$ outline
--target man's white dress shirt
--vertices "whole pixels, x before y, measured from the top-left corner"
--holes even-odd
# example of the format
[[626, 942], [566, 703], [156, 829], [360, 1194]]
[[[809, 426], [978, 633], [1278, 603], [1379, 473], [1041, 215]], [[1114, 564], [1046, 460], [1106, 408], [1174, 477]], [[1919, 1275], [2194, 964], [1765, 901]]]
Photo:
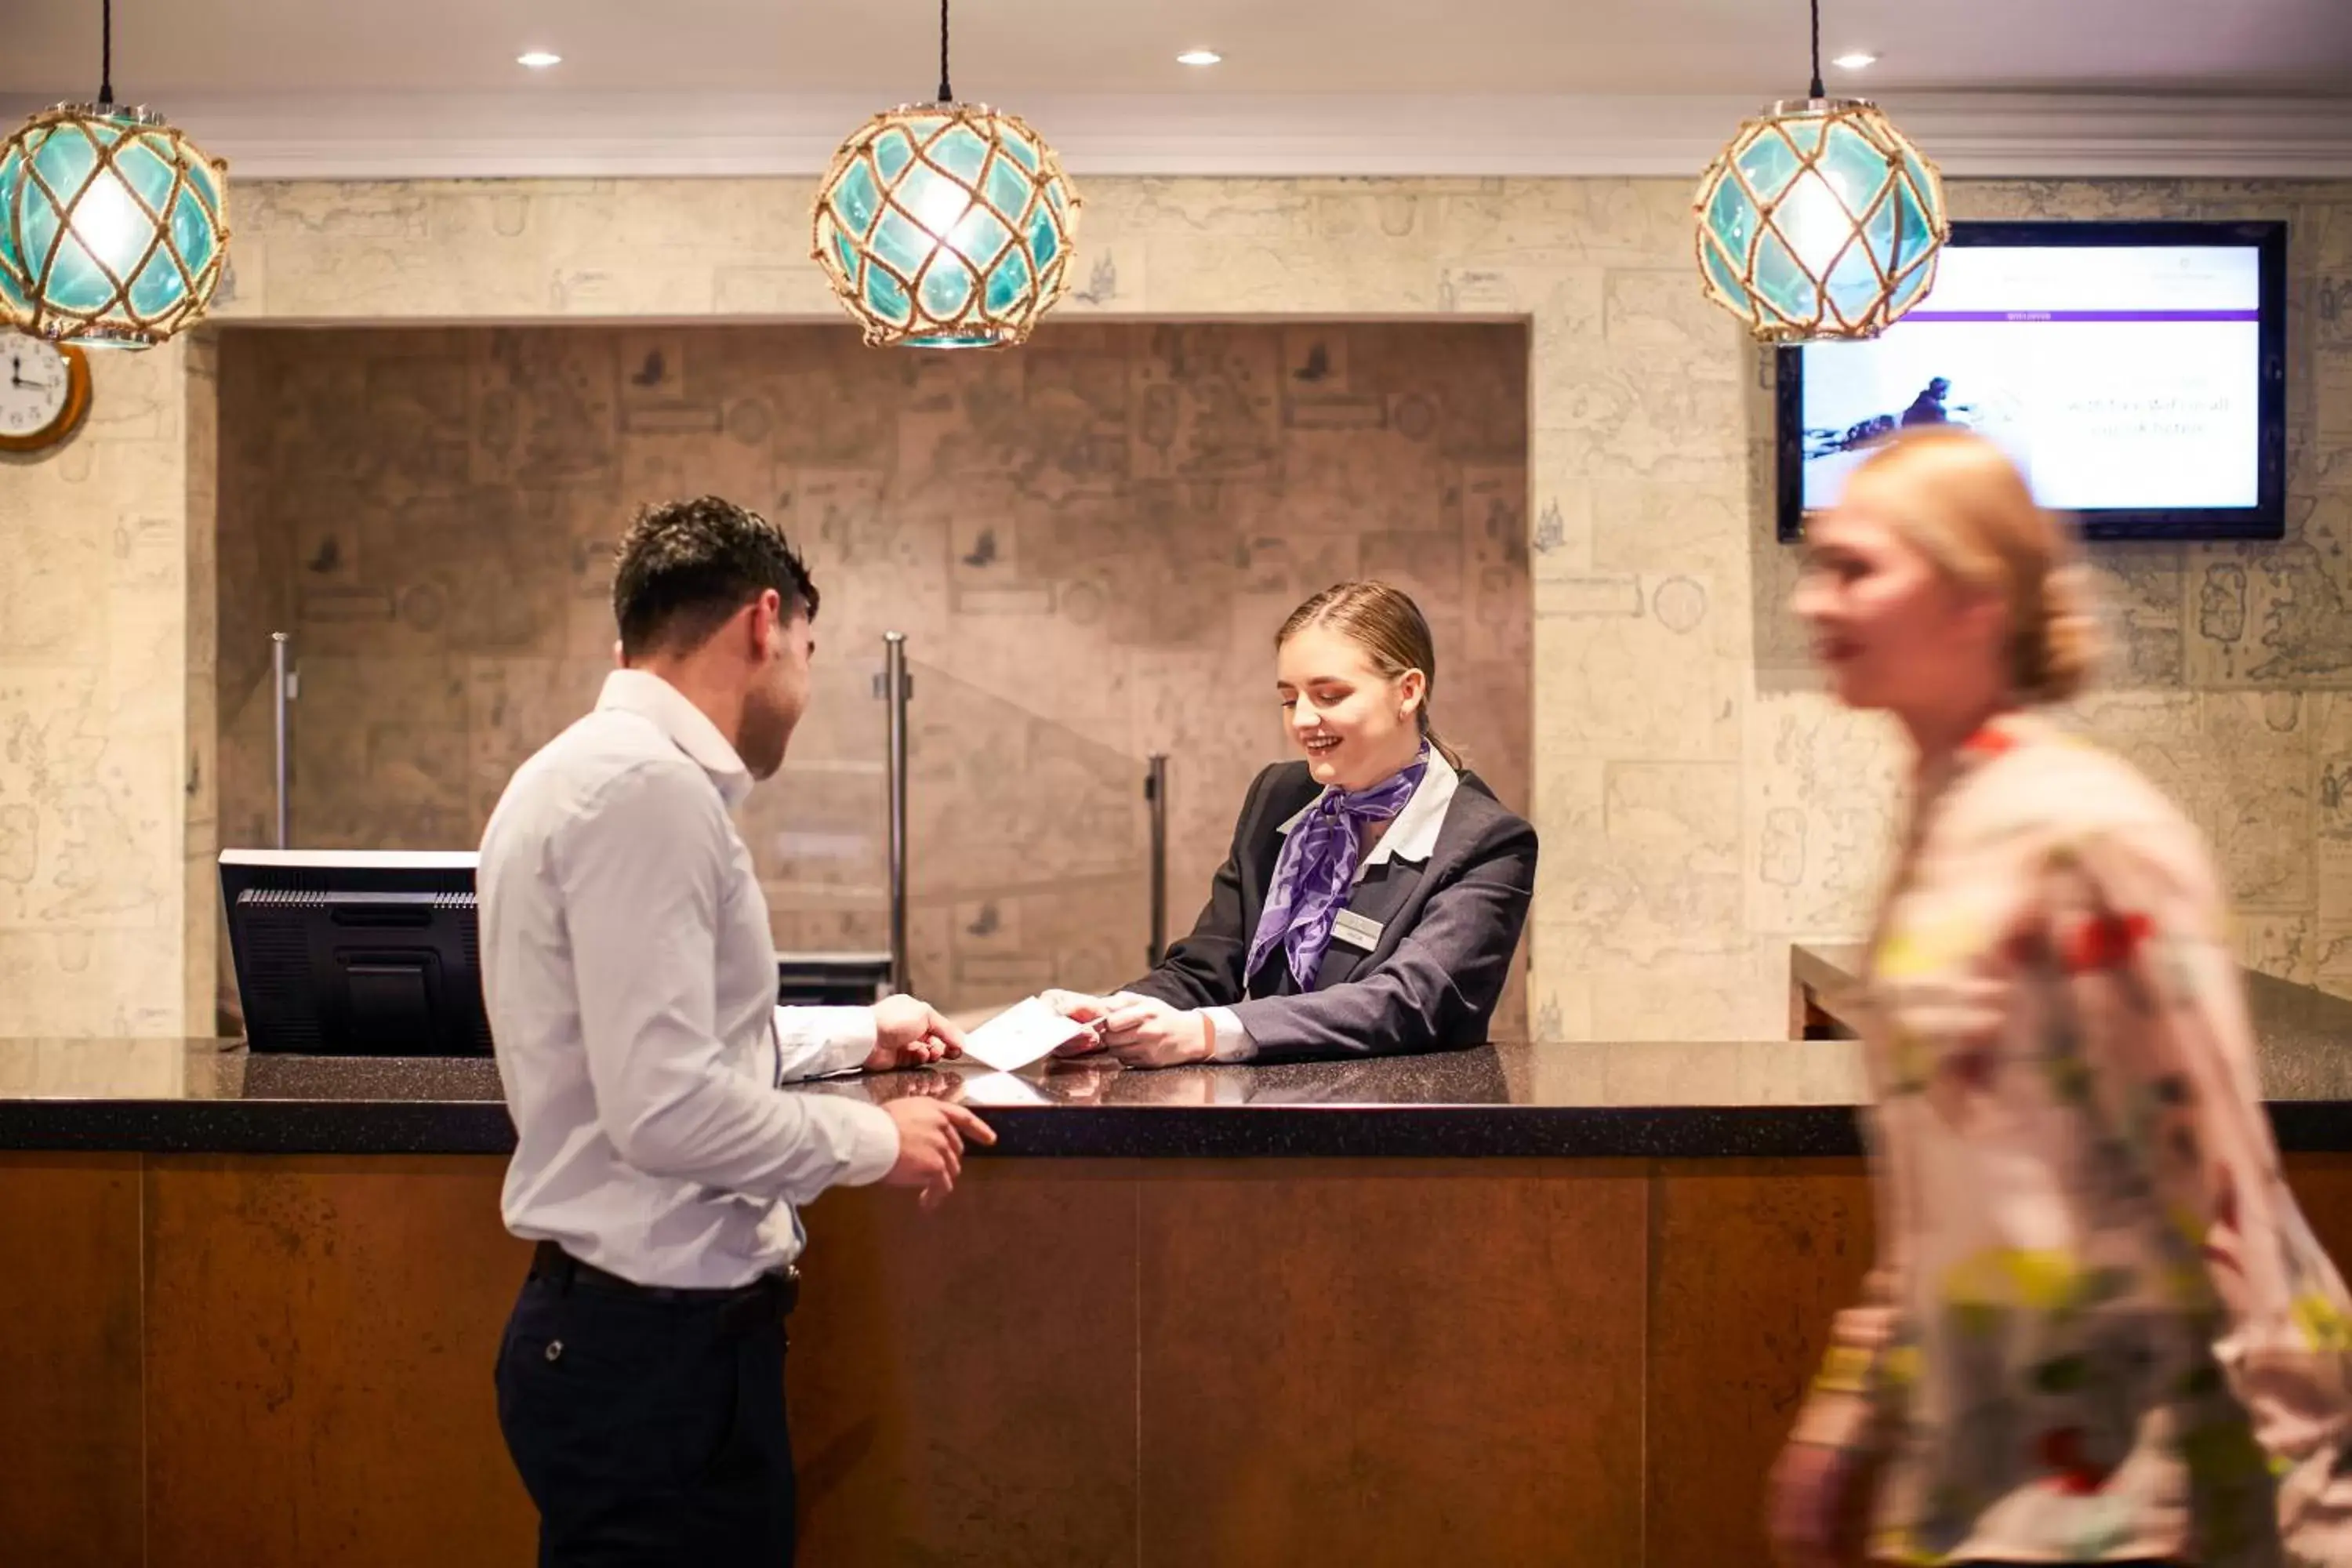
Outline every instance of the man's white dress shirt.
[[777, 1008], [778, 972], [766, 905], [751, 858], [730, 816], [753, 783], [730, 742], [689, 700], [653, 673], [624, 668], [608, 676], [597, 705], [517, 770], [488, 824], [478, 863], [483, 983], [500, 1078], [519, 1138], [501, 1197], [506, 1226], [520, 1237], [553, 1240], [583, 1262], [645, 1285], [730, 1289], [791, 1263], [804, 1242], [794, 1207], [833, 1185], [873, 1183], [888, 1173], [899, 1152], [896, 1124], [878, 1109], [837, 1097], [782, 1092], [784, 1081], [856, 1067], [876, 1044], [868, 1008]]

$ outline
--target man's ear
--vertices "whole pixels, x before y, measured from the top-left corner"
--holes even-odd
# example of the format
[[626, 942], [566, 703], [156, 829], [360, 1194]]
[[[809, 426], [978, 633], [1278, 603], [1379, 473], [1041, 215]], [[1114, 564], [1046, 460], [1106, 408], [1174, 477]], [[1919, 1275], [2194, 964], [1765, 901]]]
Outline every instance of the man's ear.
[[781, 595], [774, 589], [766, 589], [747, 608], [745, 618], [749, 636], [748, 653], [754, 662], [763, 662], [775, 656], [783, 637], [783, 607]]

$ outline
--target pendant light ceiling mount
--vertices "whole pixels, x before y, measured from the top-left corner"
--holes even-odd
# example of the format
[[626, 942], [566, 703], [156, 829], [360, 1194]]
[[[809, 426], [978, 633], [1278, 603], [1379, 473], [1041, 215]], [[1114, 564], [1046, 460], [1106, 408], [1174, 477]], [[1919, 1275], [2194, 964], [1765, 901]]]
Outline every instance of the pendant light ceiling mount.
[[838, 298], [873, 346], [1002, 347], [1024, 342], [1039, 318], [1065, 294], [1081, 203], [1051, 147], [1019, 117], [987, 107], [956, 102], [949, 76], [949, 0], [940, 0], [940, 74], [936, 103], [903, 106], [877, 115], [845, 142], [819, 184], [813, 210], [813, 253]]
[[1873, 102], [1827, 96], [1821, 74], [1820, 0], [1811, 0], [1811, 68], [1808, 98], [1773, 103], [1761, 117], [1747, 121], [1703, 174], [1695, 202], [1696, 258], [1706, 295], [1746, 322], [1754, 339], [1768, 343], [1874, 338], [1927, 296], [1949, 227], [1938, 171]]
[[111, 77], [111, 0], [102, 5], [101, 81], [97, 103], [62, 105], [35, 114], [0, 146], [0, 314], [16, 330], [47, 339], [99, 347], [144, 348], [164, 342], [203, 317], [226, 259], [226, 169], [156, 113], [115, 104]]

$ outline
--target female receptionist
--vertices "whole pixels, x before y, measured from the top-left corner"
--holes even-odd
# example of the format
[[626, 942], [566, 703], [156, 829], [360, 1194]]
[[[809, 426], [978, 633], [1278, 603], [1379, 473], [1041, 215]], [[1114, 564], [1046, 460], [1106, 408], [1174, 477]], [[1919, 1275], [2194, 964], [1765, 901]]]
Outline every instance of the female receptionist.
[[1111, 997], [1050, 992], [1045, 999], [1067, 1016], [1100, 1025], [1076, 1051], [1108, 1050], [1128, 1067], [1345, 1058], [1471, 1045], [1484, 1041], [1528, 913], [1538, 848], [1532, 826], [1505, 808], [1433, 732], [1429, 711], [1437, 664], [1427, 622], [1408, 595], [1380, 582], [1353, 582], [1328, 588], [1297, 607], [1276, 635], [1276, 683], [1289, 733], [1305, 758], [1262, 771], [1244, 798], [1230, 850], [1195, 927], [1150, 974]]

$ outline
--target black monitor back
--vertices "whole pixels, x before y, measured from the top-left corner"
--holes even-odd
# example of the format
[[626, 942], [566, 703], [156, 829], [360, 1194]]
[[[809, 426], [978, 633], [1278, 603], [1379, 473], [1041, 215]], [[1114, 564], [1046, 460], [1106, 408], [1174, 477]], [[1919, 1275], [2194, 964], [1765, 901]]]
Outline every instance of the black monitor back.
[[257, 1052], [383, 1057], [488, 1056], [492, 1049], [479, 973], [474, 854], [467, 852], [225, 850], [220, 858], [223, 894], [249, 1048]]
[[888, 952], [779, 952], [779, 1004], [784, 1005], [871, 1005], [888, 993], [893, 961]]
[[[249, 1048], [257, 1052], [383, 1057], [488, 1056], [493, 1050], [481, 985], [474, 852], [231, 849], [220, 855], [222, 888]], [[887, 952], [779, 954], [779, 1003], [787, 1005], [868, 1005], [887, 992], [891, 961]]]

